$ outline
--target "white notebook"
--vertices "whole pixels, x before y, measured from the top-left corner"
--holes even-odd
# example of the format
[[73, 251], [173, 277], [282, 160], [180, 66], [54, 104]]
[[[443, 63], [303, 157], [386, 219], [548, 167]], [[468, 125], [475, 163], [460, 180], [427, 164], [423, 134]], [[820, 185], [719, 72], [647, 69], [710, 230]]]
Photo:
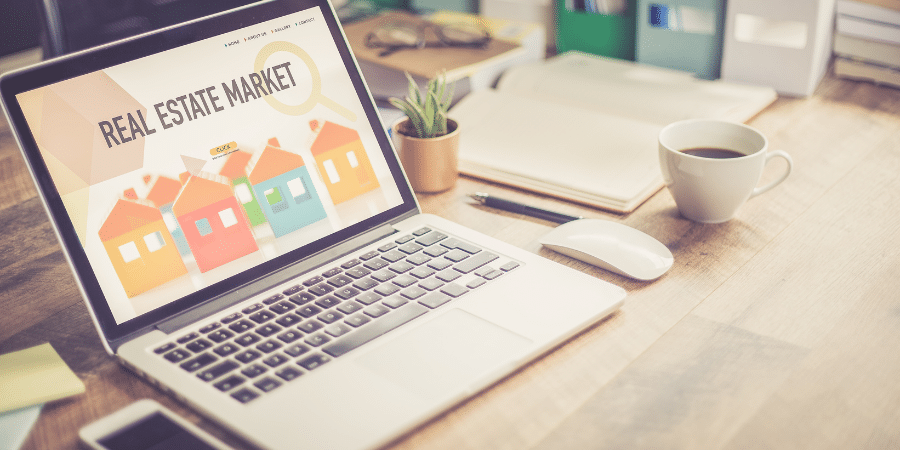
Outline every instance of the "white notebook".
[[569, 51], [543, 62], [513, 68], [502, 77], [496, 90], [472, 92], [451, 110], [449, 115], [461, 124], [460, 171], [465, 174], [519, 187], [604, 209], [625, 213], [632, 211], [663, 186], [657, 155], [657, 133], [668, 123], [687, 118], [718, 118], [741, 122], [748, 120], [777, 98], [774, 89], [698, 79], [689, 73]]

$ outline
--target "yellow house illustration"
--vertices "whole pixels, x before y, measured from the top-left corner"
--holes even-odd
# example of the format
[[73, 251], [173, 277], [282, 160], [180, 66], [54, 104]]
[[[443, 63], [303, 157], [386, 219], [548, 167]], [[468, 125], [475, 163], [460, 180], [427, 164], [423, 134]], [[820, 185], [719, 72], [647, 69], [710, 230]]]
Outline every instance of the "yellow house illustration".
[[315, 159], [319, 171], [334, 204], [340, 203], [377, 188], [379, 184], [357, 131], [326, 121], [319, 132], [311, 147], [311, 152]]
[[137, 202], [119, 199], [100, 229], [98, 234], [111, 261], [115, 271], [128, 297], [130, 298], [186, 274], [187, 270], [159, 210], [152, 206]]

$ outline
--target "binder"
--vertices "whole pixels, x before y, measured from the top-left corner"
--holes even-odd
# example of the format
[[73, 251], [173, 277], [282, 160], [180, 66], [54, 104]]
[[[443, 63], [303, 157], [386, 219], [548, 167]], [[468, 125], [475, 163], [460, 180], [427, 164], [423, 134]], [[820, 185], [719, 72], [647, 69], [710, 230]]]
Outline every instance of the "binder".
[[629, 0], [625, 13], [619, 14], [605, 14], [583, 11], [584, 7], [579, 8], [574, 0], [556, 0], [557, 22], [557, 53], [563, 53], [570, 50], [576, 50], [597, 55], [629, 60], [635, 60], [636, 5], [634, 0]]

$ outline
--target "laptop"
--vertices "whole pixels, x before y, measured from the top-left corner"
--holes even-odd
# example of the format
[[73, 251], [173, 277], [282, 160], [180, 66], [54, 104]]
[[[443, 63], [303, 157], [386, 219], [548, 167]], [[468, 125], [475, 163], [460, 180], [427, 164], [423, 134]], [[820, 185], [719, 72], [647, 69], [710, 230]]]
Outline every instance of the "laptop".
[[625, 299], [622, 289], [447, 220], [421, 212], [331, 5], [325, 0], [277, 0], [252, 5], [45, 62], [0, 78], [3, 106], [107, 352], [132, 371], [261, 449], [365, 449], [383, 446], [497, 381], [615, 311]]

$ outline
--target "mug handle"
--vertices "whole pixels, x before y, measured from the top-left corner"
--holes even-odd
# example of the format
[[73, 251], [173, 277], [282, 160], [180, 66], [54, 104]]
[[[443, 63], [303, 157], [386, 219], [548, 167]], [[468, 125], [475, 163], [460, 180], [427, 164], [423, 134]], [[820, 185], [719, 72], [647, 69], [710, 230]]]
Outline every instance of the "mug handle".
[[781, 177], [765, 186], [756, 188], [751, 192], [750, 199], [771, 189], [785, 180], [791, 172], [793, 164], [790, 156], [785, 151], [777, 150], [767, 153], [765, 165], [767, 165], [770, 159], [777, 156], [778, 157], [784, 158], [788, 165], [785, 171], [781, 176]]

